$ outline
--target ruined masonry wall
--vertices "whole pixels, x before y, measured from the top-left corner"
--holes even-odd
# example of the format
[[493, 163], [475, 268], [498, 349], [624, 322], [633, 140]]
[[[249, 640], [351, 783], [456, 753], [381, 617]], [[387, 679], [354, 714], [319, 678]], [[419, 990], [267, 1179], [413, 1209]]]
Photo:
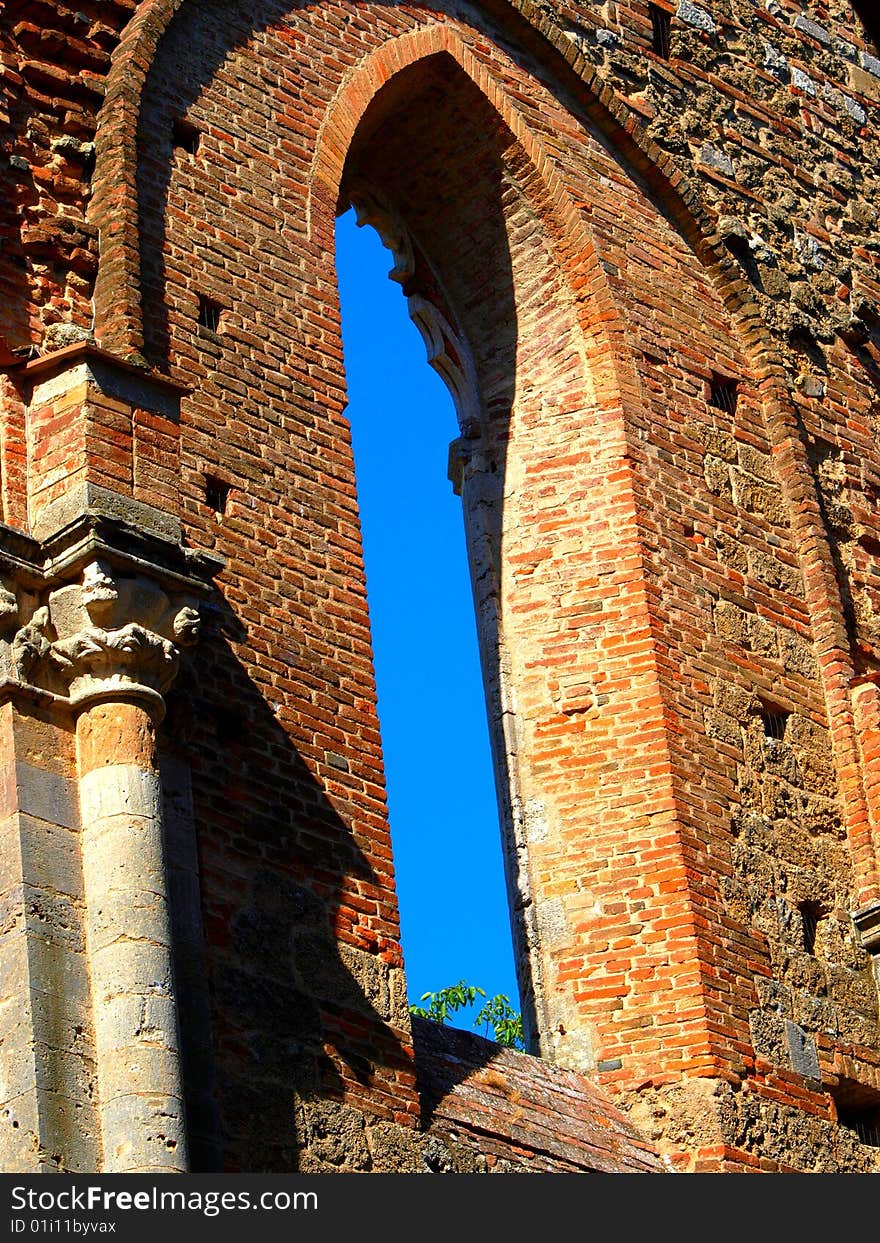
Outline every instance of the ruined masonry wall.
[[[10, 3], [0, 24], [0, 108], [9, 195], [0, 200], [0, 366], [7, 367], [0, 433], [3, 521], [49, 547], [78, 505], [153, 526], [153, 536], [223, 557], [198, 647], [182, 661], [159, 742], [172, 854], [182, 1063], [193, 1161], [202, 1169], [488, 1168], [453, 1141], [454, 1102], [426, 1138], [399, 938], [332, 254], [332, 217], [364, 181], [404, 223], [415, 251], [411, 288], [437, 305], [472, 351], [483, 422], [463, 431], [465, 513], [488, 515], [478, 601], [527, 1018], [541, 1054], [600, 1084], [679, 1169], [870, 1170], [877, 1150], [859, 1141], [851, 1116], [880, 1108], [880, 1036], [870, 946], [851, 917], [878, 902], [876, 772], [880, 622], [878, 249], [880, 53], [848, 4], [719, 0], [671, 5], [668, 55], [654, 51], [648, 4], [298, 6], [184, 0], [148, 65], [136, 62], [97, 131], [113, 50], [161, 21], [162, 5]], [[178, 397], [148, 406], [90, 377], [35, 403], [21, 364], [105, 330], [104, 345], [120, 341], [121, 307], [143, 330], [128, 365], [152, 368]], [[68, 1095], [80, 1121], [34, 1104], [39, 1159], [67, 1169], [102, 1160], [94, 1026], [86, 1002]], [[133, 167], [112, 185], [100, 156], [132, 110], [137, 74], [147, 74]], [[76, 868], [62, 886], [66, 954], [87, 953], [87, 904]], [[73, 725], [47, 676], [42, 703], [74, 781]], [[10, 873], [11, 925], [30, 948], [40, 916]], [[49, 591], [36, 573], [12, 584], [25, 623]], [[30, 971], [34, 1025], [42, 966], [16, 942], [11, 981]], [[24, 847], [33, 826], [9, 789], [7, 828]], [[32, 753], [26, 725], [9, 720], [10, 747]], [[402, 70], [408, 38], [433, 65]], [[326, 134], [351, 116], [349, 152]], [[501, 1161], [510, 1121], [495, 1103]], [[10, 540], [3, 573], [26, 555]], [[52, 1071], [67, 1076], [56, 1035]], [[75, 1155], [65, 1135], [93, 1136]], [[216, 323], [198, 323], [208, 298]]]

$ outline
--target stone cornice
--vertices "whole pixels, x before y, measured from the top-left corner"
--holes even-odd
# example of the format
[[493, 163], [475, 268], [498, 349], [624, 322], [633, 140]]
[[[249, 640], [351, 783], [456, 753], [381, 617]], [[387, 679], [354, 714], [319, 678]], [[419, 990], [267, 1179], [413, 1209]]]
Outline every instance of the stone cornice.
[[15, 578], [33, 590], [52, 589], [82, 572], [85, 565], [94, 560], [106, 560], [123, 573], [148, 575], [171, 591], [186, 592], [205, 598], [213, 591], [212, 580], [226, 564], [223, 559], [205, 551], [187, 549], [180, 544], [137, 529], [123, 521], [105, 514], [84, 512], [46, 540], [38, 541], [24, 532], [0, 524], [0, 573]]
[[861, 943], [866, 950], [873, 955], [880, 954], [880, 902], [873, 902], [853, 913], [852, 918]]
[[159, 390], [180, 395], [190, 392], [190, 387], [161, 373], [120, 357], [90, 341], [80, 341], [35, 358], [17, 359], [5, 365], [5, 369], [26, 378], [28, 382], [35, 384], [54, 375], [65, 371], [82, 362], [95, 364], [126, 373], [144, 384], [154, 386]]

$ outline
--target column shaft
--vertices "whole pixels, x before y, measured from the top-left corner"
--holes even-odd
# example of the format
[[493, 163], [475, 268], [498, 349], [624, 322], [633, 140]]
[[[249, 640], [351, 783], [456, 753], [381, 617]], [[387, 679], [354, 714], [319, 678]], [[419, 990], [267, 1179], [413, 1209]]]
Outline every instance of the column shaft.
[[97, 700], [84, 706], [77, 720], [77, 747], [80, 785], [83, 873], [105, 1171], [112, 1172], [183, 1172], [188, 1168], [176, 1005], [173, 984], [171, 930], [162, 829], [160, 780], [155, 762], [155, 714], [162, 701], [157, 696]]

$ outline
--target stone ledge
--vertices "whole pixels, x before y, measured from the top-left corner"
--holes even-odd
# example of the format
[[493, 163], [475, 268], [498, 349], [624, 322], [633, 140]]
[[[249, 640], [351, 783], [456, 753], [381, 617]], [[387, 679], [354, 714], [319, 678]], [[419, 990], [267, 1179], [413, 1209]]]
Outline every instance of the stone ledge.
[[880, 954], [880, 901], [866, 905], [852, 914], [852, 919], [863, 946], [870, 954]]
[[207, 551], [187, 548], [177, 539], [151, 529], [139, 529], [134, 520], [140, 515], [131, 514], [132, 522], [110, 506], [104, 507], [101, 495], [105, 490], [92, 487], [94, 504], [71, 516], [68, 522], [40, 541], [17, 529], [0, 524], [0, 570], [8, 572], [34, 590], [53, 588], [74, 577], [91, 560], [106, 560], [123, 572], [152, 576], [162, 587], [175, 592], [187, 591], [200, 596], [208, 596], [212, 589], [210, 581], [225, 567], [225, 559]]
[[424, 1123], [433, 1134], [463, 1143], [500, 1160], [512, 1160], [540, 1172], [665, 1173], [654, 1145], [642, 1138], [603, 1090], [581, 1075], [524, 1053], [504, 1048], [477, 1035], [414, 1018], [412, 1022], [417, 1077]]

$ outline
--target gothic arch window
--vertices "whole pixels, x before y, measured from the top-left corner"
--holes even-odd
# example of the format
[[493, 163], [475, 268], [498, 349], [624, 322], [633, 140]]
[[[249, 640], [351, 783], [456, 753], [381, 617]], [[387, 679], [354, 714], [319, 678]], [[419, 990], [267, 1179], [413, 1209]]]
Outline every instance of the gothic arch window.
[[[461, 506], [447, 479], [448, 448], [467, 396], [462, 368], [465, 346], [431, 304], [413, 294], [407, 302], [388, 280], [404, 285], [412, 278], [415, 261], [403, 226], [360, 195], [356, 212], [345, 212], [337, 223], [337, 256], [349, 405], [345, 413], [351, 423], [395, 869], [409, 997], [413, 1000], [465, 978], [489, 991], [517, 997], [492, 766]], [[460, 1015], [453, 1022], [469, 1027], [476, 1011]], [[473, 406], [464, 406], [466, 419], [477, 416]], [[389, 273], [389, 249], [395, 262]]]
[[[555, 409], [562, 424], [568, 410], [581, 412], [589, 380], [571, 298], [542, 233], [539, 211], [530, 197], [527, 168], [500, 116], [450, 57], [440, 55], [403, 70], [365, 112], [348, 152], [339, 203], [353, 203], [361, 221], [374, 224], [395, 258], [392, 276], [401, 286], [433, 367], [446, 383], [456, 409], [460, 431], [450, 451], [450, 478], [462, 499], [505, 844], [505, 855], [524, 1003], [534, 1048], [536, 1035], [533, 956], [527, 869], [521, 852], [526, 796], [522, 793], [515, 717], [508, 702], [513, 668], [525, 655], [504, 646], [505, 564], [519, 525], [509, 518], [516, 471], [508, 471], [508, 450], [547, 409]], [[450, 158], [450, 136], [456, 135], [455, 156]]]

